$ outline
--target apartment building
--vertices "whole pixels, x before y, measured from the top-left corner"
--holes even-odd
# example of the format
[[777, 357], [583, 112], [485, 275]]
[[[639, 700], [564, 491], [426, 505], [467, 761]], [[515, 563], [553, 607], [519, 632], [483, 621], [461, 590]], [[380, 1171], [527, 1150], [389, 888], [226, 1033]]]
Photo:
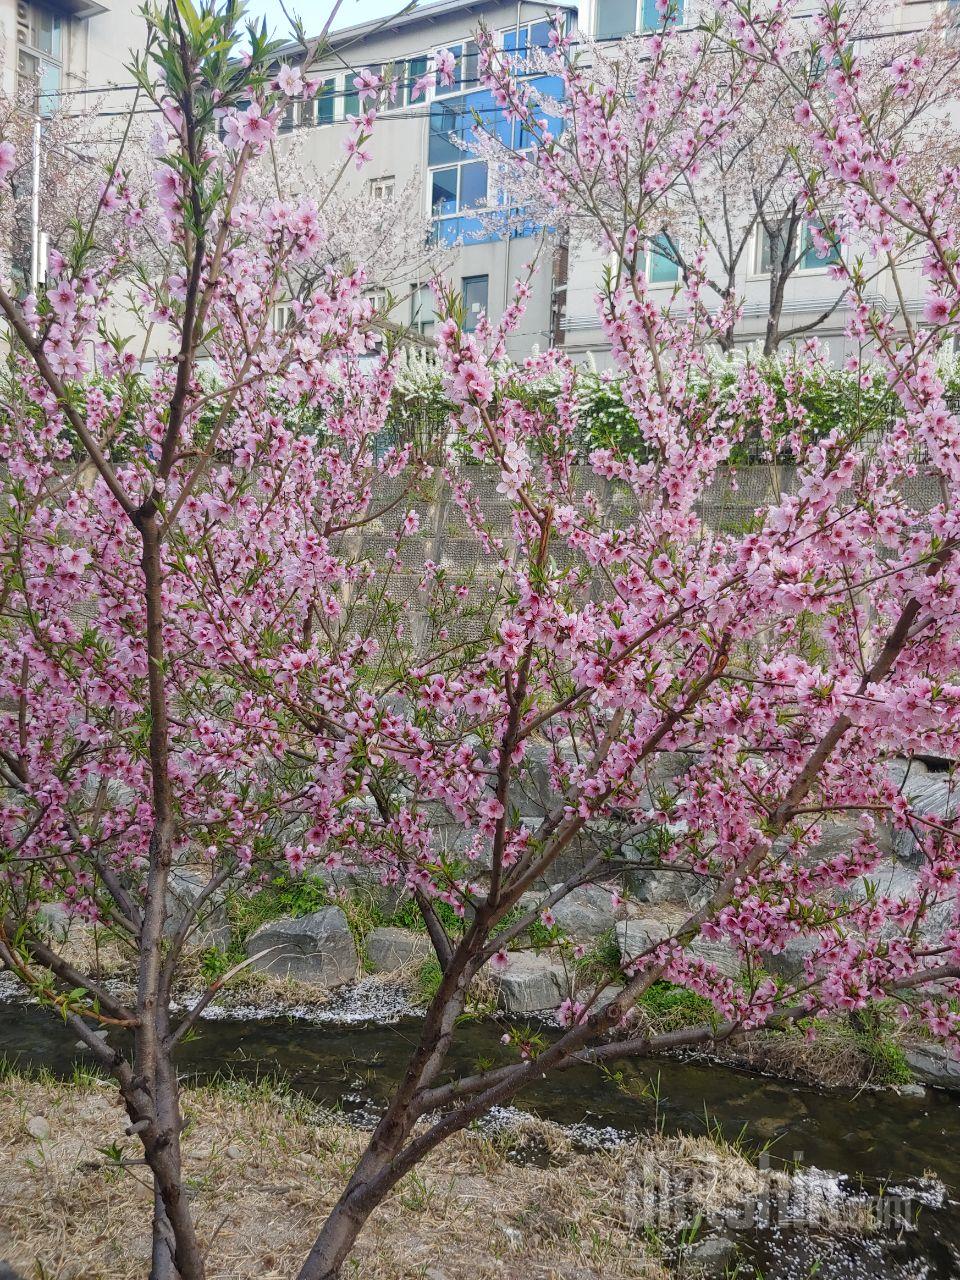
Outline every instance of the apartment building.
[[[58, 195], [48, 176], [64, 158], [56, 156], [43, 121], [53, 113], [98, 112], [107, 116], [125, 111], [130, 104], [128, 63], [131, 49], [141, 49], [145, 40], [145, 23], [139, 11], [139, 0], [91, 0], [0, 0], [0, 89], [18, 103], [24, 117], [21, 137], [32, 138], [33, 164], [24, 166], [15, 188], [13, 216], [3, 254], [19, 288], [29, 288], [44, 277], [48, 234]], [[72, 159], [77, 165], [96, 163], [77, 154]]]
[[137, 0], [46, 0], [45, 4], [27, 0], [0, 0], [0, 85], [5, 93], [14, 93], [19, 85], [38, 84], [38, 107], [42, 114], [69, 94], [89, 89], [106, 90], [130, 82], [125, 68], [131, 48], [141, 48], [144, 41], [144, 25]]
[[[288, 131], [299, 130], [305, 160], [320, 172], [341, 163], [350, 127], [346, 117], [358, 114], [359, 100], [353, 82], [359, 68], [389, 69], [401, 82], [396, 103], [381, 113], [368, 148], [374, 159], [359, 173], [350, 172], [344, 180], [373, 200], [383, 199], [414, 183], [436, 242], [450, 249], [449, 273], [464, 296], [468, 327], [475, 323], [481, 309], [498, 316], [511, 297], [512, 283], [537, 254], [542, 265], [533, 282], [533, 292], [520, 330], [511, 340], [512, 355], [527, 355], [533, 346], [547, 347], [556, 335], [553, 246], [540, 228], [523, 226], [506, 235], [499, 235], [475, 215], [477, 207], [487, 198], [487, 166], [456, 145], [457, 139], [468, 140], [477, 118], [512, 146], [525, 146], [520, 126], [508, 119], [478, 82], [476, 32], [482, 20], [506, 50], [520, 53], [547, 45], [549, 18], [558, 5], [519, 0], [435, 0], [387, 22], [369, 22], [335, 32], [329, 53], [315, 70], [323, 83], [314, 101], [290, 113], [284, 125]], [[413, 278], [394, 316], [427, 336], [434, 325], [433, 298], [425, 280]], [[425, 95], [413, 97], [414, 84], [433, 68], [437, 51], [447, 48], [457, 57], [456, 82], [448, 87], [433, 77]], [[571, 26], [575, 21], [575, 8], [568, 9]], [[546, 93], [552, 86], [541, 78]]]
[[[455, 250], [451, 274], [464, 294], [469, 320], [483, 307], [496, 317], [509, 299], [511, 283], [535, 253], [541, 263], [523, 326], [512, 341], [512, 355], [526, 355], [534, 345], [563, 344], [576, 358], [592, 355], [600, 366], [606, 363], [606, 344], [596, 320], [595, 294], [605, 262], [601, 254], [581, 248], [568, 256], [533, 226], [500, 238], [470, 212], [487, 194], [486, 167], [455, 144], [469, 138], [476, 117], [518, 148], [524, 146], [522, 131], [508, 123], [476, 81], [475, 27], [483, 20], [506, 50], [522, 52], [546, 42], [546, 18], [557, 6], [489, 0], [435, 0], [393, 20], [362, 24], [336, 33], [331, 53], [318, 68], [324, 82], [316, 100], [285, 122], [288, 129], [307, 129], [307, 151], [313, 163], [324, 169], [342, 159], [348, 117], [360, 107], [352, 81], [359, 67], [391, 68], [403, 87], [397, 103], [382, 115], [369, 147], [374, 160], [354, 179], [374, 200], [415, 180], [435, 237]], [[842, 291], [814, 244], [815, 227], [802, 223], [796, 230], [797, 255], [780, 303], [780, 330], [788, 334], [813, 325], [837, 360], [844, 355], [845, 306], [831, 309]], [[771, 260], [780, 246], [758, 225], [737, 267], [736, 292], [743, 301], [743, 316], [736, 330], [737, 343], [764, 342], [770, 314]], [[570, 29], [614, 47], [625, 36], [651, 34], [662, 23], [655, 0], [584, 0], [567, 10]], [[901, 0], [890, 11], [886, 26], [891, 31], [921, 30], [937, 14], [960, 13], [960, 0]], [[667, 302], [680, 276], [680, 266], [652, 240], [647, 247], [646, 273], [652, 286]], [[458, 82], [452, 87], [433, 82], [424, 100], [412, 99], [412, 85], [431, 68], [437, 50], [446, 48], [458, 56]], [[430, 294], [422, 281], [410, 280], [410, 295], [395, 317], [429, 335], [433, 322]], [[875, 304], [893, 309], [896, 303], [894, 280], [882, 272], [871, 285]], [[918, 272], [906, 280], [907, 304], [919, 312], [924, 286]], [[678, 22], [689, 25], [697, 20], [699, 0], [676, 0]]]
[[[322, 62], [314, 69], [322, 81], [316, 98], [291, 110], [282, 125], [286, 135], [296, 133], [309, 164], [322, 172], [342, 163], [352, 117], [361, 106], [353, 81], [360, 68], [390, 69], [401, 85], [397, 100], [382, 113], [368, 147], [374, 159], [358, 173], [351, 166], [345, 178], [359, 196], [376, 202], [412, 185], [434, 240], [449, 249], [449, 274], [464, 296], [468, 328], [482, 309], [497, 317], [511, 297], [512, 283], [535, 257], [539, 264], [525, 317], [509, 348], [514, 356], [526, 356], [535, 345], [563, 344], [577, 359], [591, 354], [602, 367], [607, 346], [597, 323], [594, 296], [605, 262], [599, 254], [581, 249], [568, 255], [539, 227], [523, 223], [502, 235], [475, 213], [488, 194], [486, 165], [456, 144], [469, 139], [477, 119], [517, 149], [527, 145], [520, 125], [510, 121], [478, 82], [475, 32], [482, 21], [506, 51], [520, 53], [546, 45], [549, 19], [558, 5], [530, 0], [433, 0], [394, 18], [360, 24], [336, 32]], [[20, 85], [37, 85], [36, 110], [40, 117], [54, 104], [121, 112], [129, 103], [128, 51], [143, 45], [144, 29], [136, 0], [0, 0], [1, 82], [8, 93]], [[614, 46], [626, 36], [652, 32], [661, 24], [655, 0], [581, 0], [564, 6], [570, 31]], [[826, 261], [817, 255], [810, 226], [799, 232], [800, 258], [785, 288], [783, 329], [816, 321], [827, 312], [840, 291]], [[743, 300], [743, 318], [737, 329], [738, 342], [762, 341], [769, 309], [771, 255], [777, 249], [759, 227], [738, 269], [737, 293]], [[429, 337], [434, 324], [432, 296], [419, 265], [405, 284], [394, 318]], [[960, 0], [900, 0], [890, 15], [891, 30], [920, 30], [938, 14], [960, 13]], [[647, 247], [646, 272], [653, 288], [669, 300], [681, 270], [653, 239]], [[817, 331], [838, 359], [844, 354], [845, 309], [841, 305], [819, 323]], [[440, 49], [448, 49], [458, 58], [455, 84], [446, 86], [430, 74]], [[878, 305], [894, 305], [894, 283], [881, 273], [872, 286]], [[675, 0], [679, 22], [693, 24], [701, 0]], [[924, 289], [919, 273], [907, 281], [907, 302], [918, 310]], [[414, 85], [428, 75], [427, 93], [414, 97]], [[560, 88], [542, 76], [537, 83], [549, 94]]]

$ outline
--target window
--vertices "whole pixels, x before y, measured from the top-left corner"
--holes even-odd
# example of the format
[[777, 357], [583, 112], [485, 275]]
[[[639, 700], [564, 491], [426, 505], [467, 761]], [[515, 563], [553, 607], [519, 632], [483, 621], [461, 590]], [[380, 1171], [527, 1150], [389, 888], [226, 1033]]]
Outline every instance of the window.
[[278, 302], [272, 307], [271, 322], [272, 328], [276, 331], [281, 331], [294, 321], [294, 311], [292, 305], [288, 302]]
[[337, 81], [334, 76], [321, 81], [315, 97], [315, 120], [317, 125], [321, 125], [333, 123], [335, 116], [335, 111], [337, 100]]
[[479, 82], [479, 48], [476, 42], [471, 39], [465, 43], [461, 71], [461, 85], [466, 88], [476, 88]]
[[465, 229], [460, 214], [468, 214], [474, 210], [487, 198], [487, 165], [481, 161], [466, 159], [461, 163], [433, 169], [431, 173], [431, 214], [435, 222], [435, 235], [438, 241], [450, 243], [459, 238]]
[[[799, 234], [803, 238], [795, 250], [793, 271], [808, 271], [823, 270], [840, 261], [840, 256], [835, 245], [831, 244], [825, 256], [820, 256], [813, 232], [818, 223], [806, 221], [801, 226]], [[785, 230], [777, 229], [768, 234], [761, 225], [758, 229], [758, 241], [756, 255], [756, 269], [759, 274], [769, 274], [775, 257], [780, 262], [784, 249], [783, 238]]]
[[48, 114], [56, 109], [61, 88], [62, 64], [62, 21], [59, 15], [41, 7], [30, 6], [25, 19], [18, 24], [18, 89], [35, 95], [35, 105], [39, 113]]
[[465, 315], [464, 328], [467, 333], [475, 330], [479, 321], [481, 312], [486, 312], [488, 304], [488, 283], [489, 279], [487, 275], [476, 275], [462, 278], [462, 290]]
[[394, 195], [395, 185], [395, 178], [392, 176], [386, 176], [370, 180], [370, 192], [372, 200], [392, 200]]
[[[490, 218], [476, 216], [475, 210], [487, 200], [488, 176], [486, 165], [475, 158], [470, 148], [478, 118], [483, 129], [497, 138], [506, 148], [521, 149], [530, 143], [521, 123], [512, 120], [490, 91], [477, 90], [465, 95], [435, 99], [430, 104], [427, 160], [430, 186], [430, 207], [434, 220], [434, 236], [441, 243], [496, 241], [505, 233], [494, 227]], [[563, 97], [563, 86], [559, 77], [537, 76], [532, 82], [545, 97]], [[516, 225], [508, 230], [510, 235], [524, 236], [534, 234], [537, 229], [531, 222], [527, 230]], [[563, 121], [547, 117], [547, 127], [557, 136], [563, 130]]]
[[459, 206], [462, 209], [475, 209], [485, 201], [487, 196], [487, 185], [488, 177], [486, 163], [478, 161], [474, 161], [462, 164], [459, 169], [460, 175]]
[[[354, 81], [357, 77], [353, 71], [348, 71], [344, 77], [343, 112], [343, 117], [352, 116], [357, 117], [363, 108], [371, 104], [373, 100], [369, 97], [365, 97], [363, 107], [361, 107], [359, 91], [354, 87]], [[382, 64], [371, 64], [364, 68], [368, 70], [374, 75], [379, 76], [383, 70]]]
[[663, 236], [655, 236], [647, 243], [645, 257], [644, 273], [649, 284], [674, 284], [681, 278], [679, 265], [670, 253], [668, 243]]
[[447, 46], [448, 50], [452, 54], [456, 61], [453, 73], [453, 83], [448, 85], [442, 84], [438, 72], [436, 77], [434, 93], [436, 97], [446, 96], [460, 92], [462, 84], [463, 63], [462, 65], [463, 45], [459, 43]]
[[[485, 163], [472, 158], [470, 152], [457, 145], [459, 141], [468, 142], [472, 136], [474, 121], [467, 99], [459, 98], [433, 102], [431, 106], [428, 150], [431, 190], [430, 201], [431, 215], [435, 219], [434, 236], [441, 243], [453, 243], [468, 233], [480, 233], [482, 229], [478, 221], [470, 219], [469, 212], [483, 202], [487, 195], [487, 168]], [[482, 95], [471, 95], [469, 102], [474, 104]], [[509, 146], [510, 136], [509, 131], [504, 140]]]
[[59, 61], [61, 57], [62, 28], [60, 16], [48, 10], [32, 7], [30, 11], [29, 23], [30, 41], [31, 47]]
[[504, 52], [524, 57], [534, 50], [548, 50], [551, 24], [547, 19], [536, 22], [523, 24], [508, 29], [502, 33], [502, 47]]
[[[656, 31], [664, 25], [664, 17], [657, 8], [657, 0], [597, 0], [595, 27], [596, 39], [614, 39], [638, 32]], [[685, 0], [672, 0], [666, 21], [679, 22], [684, 21]]]
[[636, 32], [636, 0], [597, 0], [596, 15], [596, 38], [602, 40], [613, 39]]
[[819, 230], [819, 224], [808, 222], [804, 228], [803, 254], [797, 269], [805, 271], [826, 269], [832, 264], [840, 262], [840, 254], [835, 244], [831, 240], [825, 247], [821, 239], [819, 247], [814, 238], [814, 231]]
[[432, 175], [431, 202], [431, 212], [434, 217], [440, 217], [456, 213], [458, 209], [458, 175], [459, 171], [456, 166], [445, 169], [434, 170]]
[[428, 63], [427, 55], [408, 60], [403, 78], [404, 91], [399, 100], [405, 105], [413, 105], [417, 102], [422, 102], [425, 94], [416, 99], [412, 97], [415, 84], [427, 73]]
[[641, 0], [641, 21], [640, 30], [645, 31], [656, 30], [663, 26], [665, 17], [668, 22], [677, 22], [683, 20], [683, 0], [671, 0], [671, 8], [665, 16], [658, 9], [657, 0]]

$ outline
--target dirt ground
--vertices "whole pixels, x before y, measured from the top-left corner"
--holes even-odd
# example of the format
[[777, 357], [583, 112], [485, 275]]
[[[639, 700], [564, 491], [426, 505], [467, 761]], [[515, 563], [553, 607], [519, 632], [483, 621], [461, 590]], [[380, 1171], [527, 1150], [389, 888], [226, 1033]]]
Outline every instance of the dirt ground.
[[[504, 1140], [470, 1132], [455, 1138], [401, 1183], [368, 1225], [342, 1274], [351, 1280], [668, 1280], [655, 1233], [637, 1219], [634, 1189], [644, 1170], [682, 1167], [697, 1173], [704, 1208], [732, 1203], [756, 1190], [756, 1171], [740, 1154], [702, 1139], [649, 1138], [608, 1152], [577, 1154], [560, 1127], [532, 1119], [526, 1139], [551, 1156], [546, 1168], [507, 1159]], [[112, 1084], [94, 1079], [65, 1083], [10, 1074], [0, 1079], [0, 1258], [31, 1280], [143, 1280], [148, 1270], [150, 1191], [135, 1139], [124, 1136], [125, 1119]], [[366, 1139], [347, 1123], [273, 1087], [228, 1084], [186, 1091], [184, 1142], [189, 1189], [207, 1256], [209, 1280], [285, 1280], [293, 1276]]]

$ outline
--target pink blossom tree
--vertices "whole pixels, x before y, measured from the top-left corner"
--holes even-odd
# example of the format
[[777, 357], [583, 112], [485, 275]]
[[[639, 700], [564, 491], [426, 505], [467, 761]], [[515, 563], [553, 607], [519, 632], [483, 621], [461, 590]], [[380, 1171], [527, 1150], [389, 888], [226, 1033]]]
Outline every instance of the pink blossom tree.
[[[461, 300], [438, 282], [438, 348], [452, 409], [449, 440], [421, 459], [401, 450], [377, 461], [372, 443], [387, 415], [396, 352], [389, 342], [369, 365], [377, 318], [359, 272], [313, 271], [325, 234], [314, 206], [250, 198], [245, 174], [293, 92], [310, 92], [309, 63], [276, 72], [273, 49], [254, 32], [248, 61], [232, 61], [237, 12], [180, 1], [152, 14], [151, 58], [137, 73], [167, 123], [152, 193], [138, 195], [113, 164], [92, 221], [36, 300], [0, 292], [12, 339], [2, 414], [0, 733], [0, 960], [71, 1027], [115, 1080], [155, 1183], [152, 1276], [201, 1280], [204, 1254], [182, 1181], [177, 1046], [218, 992], [214, 985], [186, 1013], [171, 1006], [178, 966], [214, 895], [265, 867], [361, 867], [412, 895], [443, 971], [404, 1075], [303, 1265], [301, 1280], [336, 1278], [371, 1212], [427, 1152], [544, 1073], [850, 1013], [889, 999], [933, 1035], [956, 1043], [959, 963], [956, 824], [913, 809], [885, 768], [894, 755], [956, 756], [960, 729], [958, 573], [960, 438], [934, 365], [938, 344], [957, 329], [960, 299], [951, 225], [957, 195], [954, 169], [901, 171], [878, 105], [858, 98], [857, 58], [836, 5], [809, 30], [788, 21], [790, 5], [718, 4], [723, 25], [693, 38], [734, 42], [745, 81], [760, 62], [789, 80], [807, 40], [835, 64], [829, 98], [798, 104], [820, 163], [803, 190], [846, 247], [873, 241], [903, 271], [919, 257], [929, 284], [924, 329], [867, 305], [861, 256], [842, 258], [853, 298], [850, 342], [882, 361], [903, 412], [878, 447], [855, 420], [812, 442], [797, 404], [781, 405], [750, 368], [730, 397], [710, 391], [705, 351], [727, 321], [704, 305], [702, 271], [690, 268], [683, 319], [653, 302], [636, 254], [680, 175], [722, 143], [740, 105], [740, 80], [717, 87], [692, 70], [682, 93], [659, 82], [666, 51], [636, 71], [635, 100], [648, 123], [634, 165], [633, 221], [610, 239], [620, 262], [599, 297], [600, 314], [645, 448], [642, 458], [600, 451], [578, 468], [575, 369], [554, 350], [501, 377], [505, 338], [523, 312], [524, 282], [501, 320], [464, 332]], [[472, 984], [505, 968], [539, 920], [564, 952], [553, 909], [581, 884], [603, 880], [627, 843], [655, 845], [657, 864], [700, 878], [706, 893], [682, 921], [626, 953], [614, 998], [588, 984], [559, 1006], [556, 1036], [505, 1027], [508, 1062], [449, 1079], [444, 1068]], [[716, 530], [701, 515], [708, 488], [755, 423], [787, 433], [798, 466], [796, 490], [762, 506], [744, 530]], [[607, 97], [556, 31], [552, 69], [564, 80], [563, 116], [615, 208], [621, 148]], [[44, 932], [40, 903], [52, 899], [112, 930], [136, 959], [136, 995], [122, 998], [70, 962]], [[484, 558], [479, 578], [415, 558], [416, 485], [442, 481]], [[709, 1023], [653, 1035], [634, 1017], [638, 999], [659, 979], [683, 985], [714, 1005]], [[924, 858], [914, 892], [896, 900], [869, 889], [889, 828], [914, 831]], [[116, 306], [127, 295], [169, 333], [170, 353], [144, 363], [111, 330]], [[533, 90], [484, 45], [483, 79], [515, 117], [538, 130]], [[547, 200], [576, 202], [553, 139], [543, 138], [529, 165]], [[173, 867], [185, 857], [209, 868], [204, 890], [173, 924], [166, 895]], [[921, 441], [943, 492], [931, 510], [915, 509], [903, 495]], [[178, 263], [158, 279], [145, 272], [133, 248], [144, 221], [173, 247]], [[508, 532], [488, 527], [465, 454], [490, 474], [509, 513]], [[387, 555], [375, 564], [351, 551], [351, 535], [374, 518], [393, 531]], [[517, 800], [538, 770], [549, 778], [542, 819], [523, 822]], [[806, 945], [799, 975], [777, 983], [767, 959], [798, 940]], [[839, 814], [858, 824], [848, 849], [826, 853], [820, 837]], [[738, 976], [724, 975], [695, 944], [723, 940], [738, 958]], [[428, 625], [404, 628], [402, 584], [413, 577]], [[690, 764], [672, 788], [661, 785], [658, 764], [681, 753]], [[437, 812], [460, 826], [459, 853], [440, 846]], [[376, 121], [372, 106], [350, 134], [352, 164]], [[560, 389], [549, 405], [522, 391], [549, 373]], [[103, 1044], [101, 1025], [129, 1028], [130, 1052]], [[600, 485], [624, 496], [619, 519], [599, 502]], [[289, 325], [269, 323], [277, 299], [293, 300]], [[909, 77], [890, 69], [890, 95], [909, 94]], [[197, 376], [201, 357], [217, 370], [214, 390]], [[446, 928], [438, 903], [452, 906], [462, 927]]]

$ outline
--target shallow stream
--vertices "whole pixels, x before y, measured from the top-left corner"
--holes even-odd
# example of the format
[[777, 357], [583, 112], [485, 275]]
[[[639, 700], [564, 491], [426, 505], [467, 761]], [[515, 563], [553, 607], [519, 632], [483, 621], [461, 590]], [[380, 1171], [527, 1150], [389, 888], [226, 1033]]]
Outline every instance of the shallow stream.
[[[889, 1092], [829, 1093], [712, 1064], [663, 1060], [620, 1063], [614, 1076], [586, 1066], [537, 1082], [516, 1103], [550, 1120], [574, 1127], [583, 1143], [609, 1140], [611, 1131], [642, 1132], [660, 1123], [668, 1132], [701, 1133], [716, 1126], [730, 1139], [742, 1134], [748, 1148], [766, 1147], [774, 1161], [794, 1162], [840, 1176], [829, 1181], [840, 1196], [861, 1190], [901, 1197], [911, 1230], [895, 1225], [871, 1236], [831, 1239], [815, 1231], [772, 1225], [731, 1232], [740, 1249], [740, 1270], [727, 1269], [744, 1280], [758, 1274], [770, 1280], [960, 1280], [960, 1098], [931, 1088], [918, 1097]], [[402, 1017], [391, 1025], [363, 1021], [318, 1023], [284, 1017], [224, 1017], [200, 1022], [196, 1036], [181, 1047], [182, 1073], [202, 1080], [227, 1071], [248, 1079], [275, 1075], [300, 1092], [361, 1122], [374, 1118], [404, 1066], [416, 1034], [416, 1019]], [[41, 1065], [64, 1074], [86, 1057], [70, 1032], [49, 1013], [35, 1006], [9, 1001], [0, 1003], [0, 1057], [25, 1069]], [[508, 1059], [493, 1026], [478, 1022], [460, 1027], [450, 1065], [451, 1072]], [[945, 1199], [923, 1179], [927, 1174], [943, 1183]]]

